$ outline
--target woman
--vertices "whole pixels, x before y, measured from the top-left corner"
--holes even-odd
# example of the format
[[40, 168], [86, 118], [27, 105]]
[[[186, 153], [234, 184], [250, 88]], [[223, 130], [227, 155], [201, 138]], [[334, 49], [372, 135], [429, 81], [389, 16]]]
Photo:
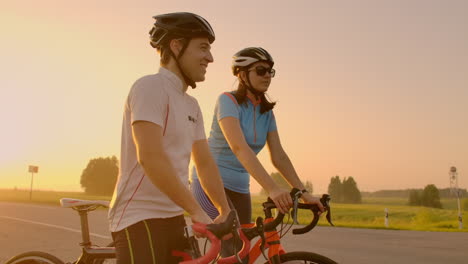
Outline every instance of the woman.
[[[291, 186], [304, 191], [302, 198], [303, 202], [315, 204], [323, 211], [323, 207], [318, 199], [307, 193], [292, 164], [281, 144], [273, 111], [275, 103], [268, 101], [265, 95], [275, 74], [273, 57], [261, 47], [248, 47], [234, 54], [232, 65], [232, 72], [238, 79], [239, 83], [237, 91], [222, 94], [218, 99], [216, 106], [209, 139], [209, 145], [222, 177], [226, 193], [233, 207], [237, 210], [241, 224], [247, 224], [251, 222], [252, 215], [249, 187], [250, 174], [268, 193], [271, 198], [282, 213], [287, 213], [292, 205], [292, 201], [288, 190], [279, 187], [269, 175], [256, 156], [267, 143], [270, 153], [273, 164]], [[195, 196], [209, 216], [213, 219], [219, 214], [203, 191], [198, 179], [195, 167], [192, 172], [192, 190]]]

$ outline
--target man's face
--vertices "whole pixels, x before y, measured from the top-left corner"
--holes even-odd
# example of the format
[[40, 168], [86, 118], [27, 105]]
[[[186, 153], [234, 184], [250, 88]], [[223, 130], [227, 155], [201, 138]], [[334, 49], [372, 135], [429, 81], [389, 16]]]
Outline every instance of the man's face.
[[211, 46], [207, 38], [192, 38], [189, 43], [179, 62], [182, 69], [189, 78], [196, 82], [200, 82], [205, 80], [206, 69], [207, 69], [209, 63], [213, 62], [213, 57], [211, 53]]

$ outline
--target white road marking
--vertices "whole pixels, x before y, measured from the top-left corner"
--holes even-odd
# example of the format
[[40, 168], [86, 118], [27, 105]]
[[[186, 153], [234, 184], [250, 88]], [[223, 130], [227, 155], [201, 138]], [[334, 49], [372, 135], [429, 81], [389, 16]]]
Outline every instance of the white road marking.
[[[45, 226], [59, 229], [73, 232], [82, 234], [81, 233], [81, 230], [74, 229], [62, 226], [55, 225], [39, 222], [23, 219], [13, 217], [3, 216], [0, 215], [0, 218], [2, 218], [19, 221], [22, 222], [33, 224]], [[101, 234], [90, 233], [90, 235], [96, 237], [106, 239], [111, 239], [111, 237], [107, 236], [99, 235]]]
[[32, 204], [22, 203], [16, 202], [18, 203], [12, 202], [0, 202], [0, 205], [4, 204], [5, 205], [13, 206], [18, 207], [18, 206], [25, 207], [29, 207], [45, 209], [55, 209], [60, 208], [60, 204], [57, 203], [57, 205], [40, 205]]

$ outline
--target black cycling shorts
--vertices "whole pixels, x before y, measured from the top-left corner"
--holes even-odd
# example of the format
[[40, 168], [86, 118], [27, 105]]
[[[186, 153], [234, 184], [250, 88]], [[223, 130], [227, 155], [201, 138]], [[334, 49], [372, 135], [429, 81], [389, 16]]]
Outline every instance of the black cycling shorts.
[[186, 224], [183, 214], [175, 217], [167, 218], [150, 219], [139, 222], [117, 232], [113, 232], [112, 236], [115, 243], [117, 264], [175, 264], [180, 262], [182, 258], [173, 256], [173, 250], [182, 251], [189, 248], [188, 242], [184, 235], [184, 228]]

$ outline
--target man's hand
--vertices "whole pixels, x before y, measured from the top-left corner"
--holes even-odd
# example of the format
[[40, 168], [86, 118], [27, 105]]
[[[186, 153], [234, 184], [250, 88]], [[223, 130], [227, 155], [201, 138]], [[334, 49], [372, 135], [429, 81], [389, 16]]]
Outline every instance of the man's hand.
[[193, 223], [211, 224], [213, 223], [213, 222], [209, 216], [202, 210], [201, 211], [197, 211], [197, 212], [191, 215], [190, 216]]
[[324, 208], [319, 198], [313, 196], [306, 192], [302, 194], [301, 198], [304, 203], [311, 204], [316, 204], [320, 210], [319, 215], [324, 212]]
[[281, 188], [276, 188], [276, 189], [269, 193], [269, 196], [273, 201], [281, 213], [286, 214], [288, 213], [293, 203], [289, 192]]
[[[193, 223], [212, 224], [213, 222], [209, 216], [202, 210], [200, 210], [195, 213], [190, 215], [192, 222]], [[199, 238], [202, 237], [206, 236], [205, 235], [194, 231], [194, 235]]]
[[213, 222], [217, 224], [225, 222], [229, 214], [229, 210], [227, 213], [222, 213], [217, 216], [214, 220]]

